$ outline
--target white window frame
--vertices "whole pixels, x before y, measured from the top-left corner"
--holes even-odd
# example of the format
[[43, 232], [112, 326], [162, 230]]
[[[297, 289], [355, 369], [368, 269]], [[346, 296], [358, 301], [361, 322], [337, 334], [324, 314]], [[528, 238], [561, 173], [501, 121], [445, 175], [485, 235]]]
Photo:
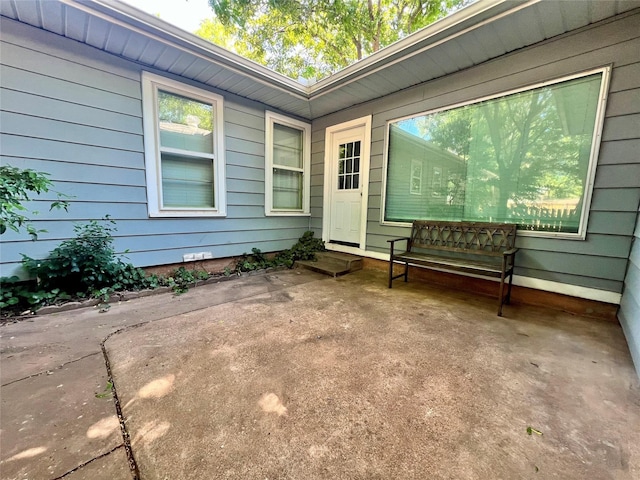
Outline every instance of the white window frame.
[[[310, 176], [311, 154], [311, 125], [307, 123], [270, 111], [265, 111], [265, 216], [310, 216]], [[303, 135], [303, 165], [302, 169], [274, 164], [273, 152], [274, 148], [273, 141], [274, 136], [273, 133], [275, 124], [281, 125], [302, 131]], [[280, 168], [292, 171], [301, 172], [303, 176], [302, 209], [278, 209], [273, 207], [273, 171], [274, 167]]]
[[[148, 209], [149, 217], [221, 217], [226, 216], [226, 188], [224, 135], [223, 102], [223, 97], [208, 91], [148, 72], [142, 71], [143, 126]], [[213, 152], [214, 208], [163, 207], [163, 202], [161, 166], [160, 155], [161, 153], [158, 116], [158, 90], [165, 91], [206, 103], [212, 105], [214, 110], [214, 139]], [[199, 155], [195, 152], [188, 152], [180, 150], [175, 152], [197, 158], [209, 158], [211, 155]]]
[[468, 100], [401, 117], [388, 120], [386, 124], [386, 130], [383, 167], [383, 176], [381, 197], [382, 207], [380, 211], [380, 224], [386, 226], [409, 227], [411, 223], [385, 220], [386, 199], [387, 191], [387, 175], [389, 156], [389, 141], [391, 124], [414, 117], [428, 115], [469, 105], [526, 91], [548, 86], [599, 73], [603, 75], [599, 95], [594, 128], [590, 152], [590, 158], [586, 177], [583, 209], [581, 213], [579, 228], [577, 233], [518, 230], [517, 236], [525, 236], [547, 238], [557, 238], [571, 240], [586, 240], [588, 221], [591, 208], [591, 201], [593, 193], [598, 156], [601, 144], [603, 127], [611, 73], [611, 66], [605, 66], [559, 77], [549, 80]]

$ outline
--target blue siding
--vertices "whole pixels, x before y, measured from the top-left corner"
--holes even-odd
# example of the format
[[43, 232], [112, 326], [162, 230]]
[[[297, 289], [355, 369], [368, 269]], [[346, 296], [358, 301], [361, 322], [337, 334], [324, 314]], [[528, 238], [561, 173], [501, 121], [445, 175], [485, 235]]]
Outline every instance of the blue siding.
[[367, 115], [373, 115], [366, 250], [377, 253], [388, 253], [387, 239], [408, 234], [408, 229], [381, 225], [381, 194], [383, 186], [386, 124], [393, 119], [463, 102], [610, 64], [613, 68], [587, 232], [586, 241], [527, 237], [518, 237], [517, 244], [520, 248], [516, 275], [606, 291], [621, 294], [640, 198], [640, 54], [640, 13], [618, 17], [517, 51], [473, 67], [316, 120], [313, 124], [312, 169], [312, 227], [318, 235], [322, 231], [323, 177], [325, 129], [330, 126]]
[[640, 376], [640, 211], [639, 213], [635, 233], [635, 240], [629, 260], [624, 289], [618, 317], [623, 328], [638, 375]]
[[[309, 227], [309, 217], [264, 217], [264, 130], [266, 106], [218, 91], [225, 97], [224, 112], [227, 173], [227, 218], [147, 218], [140, 75], [142, 66], [78, 43], [2, 17], [0, 89], [0, 163], [49, 173], [56, 191], [73, 196], [68, 212], [47, 209], [55, 194], [44, 194], [26, 207], [40, 213], [33, 217], [36, 228], [48, 230], [32, 243], [27, 235], [8, 232], [2, 236], [0, 275], [20, 274], [21, 253], [40, 259], [62, 241], [73, 236], [73, 225], [109, 215], [117, 222], [116, 245], [118, 252], [128, 250], [127, 259], [139, 267], [181, 262], [184, 253], [211, 251], [216, 258], [240, 255], [255, 247], [267, 252], [289, 248]], [[209, 87], [189, 82], [201, 88]]]

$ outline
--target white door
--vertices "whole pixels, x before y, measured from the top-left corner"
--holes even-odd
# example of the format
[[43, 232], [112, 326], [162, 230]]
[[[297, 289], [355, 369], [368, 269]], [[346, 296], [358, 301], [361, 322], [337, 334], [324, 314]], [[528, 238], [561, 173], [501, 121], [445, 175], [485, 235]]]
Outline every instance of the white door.
[[324, 189], [328, 196], [328, 208], [324, 211], [329, 213], [329, 219], [325, 223], [328, 227], [328, 241], [353, 247], [364, 248], [364, 229], [366, 225], [366, 196], [368, 177], [368, 148], [370, 121], [370, 117], [365, 117], [365, 122], [351, 126], [354, 122], [333, 127], [327, 128], [326, 174], [329, 187]]

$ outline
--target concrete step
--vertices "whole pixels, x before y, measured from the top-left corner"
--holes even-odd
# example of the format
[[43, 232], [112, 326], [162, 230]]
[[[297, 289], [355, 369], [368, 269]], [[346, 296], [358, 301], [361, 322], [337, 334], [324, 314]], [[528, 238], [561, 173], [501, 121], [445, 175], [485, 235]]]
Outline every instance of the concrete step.
[[363, 262], [362, 258], [354, 255], [337, 252], [326, 251], [326, 252], [316, 252], [317, 261], [297, 261], [296, 263], [300, 266], [317, 272], [326, 274], [335, 277], [362, 269]]

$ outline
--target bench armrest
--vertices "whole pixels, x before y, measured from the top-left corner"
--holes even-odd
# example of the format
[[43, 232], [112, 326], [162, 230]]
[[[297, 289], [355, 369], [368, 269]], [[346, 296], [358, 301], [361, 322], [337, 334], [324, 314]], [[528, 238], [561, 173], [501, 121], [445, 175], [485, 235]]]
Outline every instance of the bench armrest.
[[507, 250], [503, 252], [503, 255], [506, 256], [514, 255], [519, 249], [520, 248], [514, 248]]
[[411, 239], [408, 237], [400, 237], [398, 238], [387, 240], [388, 243], [395, 243], [396, 241], [400, 241], [404, 240], [408, 241]]
[[393, 259], [395, 246], [395, 243], [399, 241], [406, 241], [407, 243], [407, 249], [409, 249], [409, 247], [411, 239], [408, 237], [402, 237], [398, 238], [387, 240], [388, 243], [390, 243], [390, 262], [393, 263]]

